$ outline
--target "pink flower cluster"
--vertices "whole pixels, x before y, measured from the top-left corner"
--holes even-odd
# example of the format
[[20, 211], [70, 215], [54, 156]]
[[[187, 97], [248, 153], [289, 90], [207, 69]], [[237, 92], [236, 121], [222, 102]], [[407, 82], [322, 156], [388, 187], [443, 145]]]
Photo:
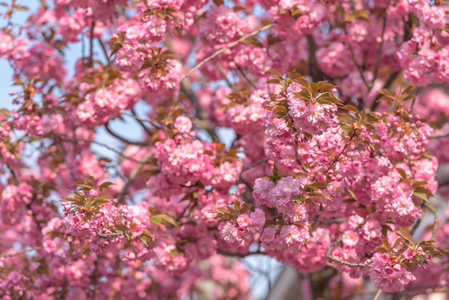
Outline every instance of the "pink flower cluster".
[[404, 290], [404, 286], [412, 282], [416, 279], [414, 275], [402, 265], [392, 263], [389, 254], [376, 252], [372, 259], [372, 263], [370, 271], [370, 277], [376, 285], [383, 290], [391, 293]]
[[265, 225], [265, 213], [260, 209], [256, 209], [255, 212], [244, 214], [239, 215], [235, 221], [229, 221], [220, 223], [219, 230], [221, 238], [231, 246], [238, 248], [248, 248], [253, 241], [254, 234], [261, 232]]
[[[162, 196], [173, 195], [191, 187], [196, 187], [200, 181], [204, 186], [210, 185], [215, 188], [221, 190], [225, 190], [231, 187], [238, 177], [242, 166], [241, 161], [236, 160], [218, 162], [218, 156], [223, 155], [218, 153], [214, 143], [209, 143], [198, 140], [185, 139], [178, 135], [175, 139], [168, 139], [162, 142], [158, 142], [155, 147], [154, 158], [157, 159], [157, 167], [160, 172], [157, 176], [151, 177], [148, 183], [148, 187], [154, 195]], [[196, 132], [189, 132], [193, 134]]]
[[[141, 90], [137, 82], [132, 79], [123, 79], [121, 80], [117, 80], [110, 86], [96, 90], [85, 95], [85, 99], [76, 109], [74, 113], [79, 123], [89, 125], [95, 125], [107, 123], [110, 117], [111, 117], [120, 115], [124, 110], [132, 107], [141, 97]], [[87, 90], [90, 88], [88, 84], [82, 86]]]
[[336, 105], [323, 104], [311, 102], [307, 103], [294, 95], [302, 90], [302, 87], [298, 84], [293, 83], [288, 87], [286, 96], [289, 106], [289, 113], [292, 117], [294, 126], [299, 133], [307, 133], [313, 135], [320, 135], [333, 125], [334, 121], [333, 120], [337, 109]]
[[242, 32], [242, 28], [244, 24], [238, 14], [234, 12], [232, 8], [224, 5], [218, 6], [212, 6], [208, 12], [206, 17], [200, 24], [200, 29], [199, 34], [202, 39], [207, 43], [214, 44], [224, 44], [230, 42], [234, 40], [240, 36]]

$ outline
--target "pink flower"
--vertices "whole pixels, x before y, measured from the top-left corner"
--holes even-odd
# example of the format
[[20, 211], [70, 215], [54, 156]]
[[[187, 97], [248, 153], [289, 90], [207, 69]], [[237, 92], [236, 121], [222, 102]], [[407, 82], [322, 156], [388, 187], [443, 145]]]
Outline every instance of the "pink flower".
[[175, 121], [174, 126], [180, 133], [189, 133], [192, 127], [192, 121], [188, 118], [184, 116], [178, 116]]

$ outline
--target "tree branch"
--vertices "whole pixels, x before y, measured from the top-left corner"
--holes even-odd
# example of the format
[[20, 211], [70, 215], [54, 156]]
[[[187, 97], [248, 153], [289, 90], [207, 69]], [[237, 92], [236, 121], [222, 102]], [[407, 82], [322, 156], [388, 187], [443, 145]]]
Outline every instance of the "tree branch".
[[432, 232], [432, 240], [435, 240], [436, 234], [438, 227], [438, 215], [435, 208], [429, 203], [428, 202], [424, 202], [426, 207], [433, 213], [434, 217], [434, 224]]
[[374, 300], [378, 300], [379, 299], [382, 292], [382, 291], [383, 290], [379, 289], [376, 294], [374, 298], [372, 299]]
[[12, 253], [0, 254], [0, 257], [12, 257], [20, 255], [28, 252], [35, 251], [43, 249], [43, 247], [36, 247], [32, 248], [16, 252]]
[[380, 64], [381, 55], [382, 53], [385, 35], [385, 32], [387, 20], [387, 16], [388, 16], [386, 12], [389, 6], [390, 6], [391, 0], [389, 0], [389, 1], [386, 8], [385, 7], [385, 12], [384, 14], [382, 28], [381, 39], [381, 43], [380, 43], [378, 52], [376, 60], [376, 64], [373, 76], [373, 78], [370, 85], [371, 87], [372, 88], [377, 77]]
[[[388, 89], [396, 78], [397, 76], [397, 75], [401, 72], [397, 71], [390, 74], [390, 75], [385, 82], [382, 88], [383, 89]], [[374, 100], [371, 106], [371, 111], [375, 111], [375, 110], [379, 104], [379, 103], [377, 100], [381, 98], [383, 96], [380, 94], [378, 94]]]
[[331, 255], [332, 251], [338, 243], [340, 243], [342, 239], [342, 235], [340, 235], [328, 250], [327, 249], [326, 256], [327, 258], [332, 261], [338, 262], [338, 263], [352, 267], [368, 267], [370, 266], [360, 263], [352, 263], [341, 260]]
[[317, 45], [315, 40], [312, 34], [308, 34], [306, 37], [308, 42], [309, 66], [309, 71], [312, 78], [314, 82], [319, 81], [325, 79], [324, 72], [320, 69], [316, 56], [317, 49]]
[[440, 135], [429, 136], [428, 139], [436, 139], [449, 137], [449, 131], [448, 133]]
[[93, 68], [93, 37], [94, 33], [95, 23], [96, 22], [92, 21], [90, 31], [90, 48], [89, 63], [89, 67]]
[[237, 45], [246, 39], [254, 36], [261, 32], [266, 30], [272, 27], [273, 25], [274, 24], [269, 24], [258, 29], [249, 34], [243, 36], [239, 39], [236, 41], [231, 43], [227, 46], [217, 51], [202, 61], [190, 70], [180, 81], [180, 83], [184, 81], [187, 78], [196, 70], [203, 66], [203, 65], [216, 57], [227, 50]]
[[241, 172], [242, 173], [259, 165], [270, 160], [269, 159], [268, 157], [263, 159], [262, 159], [256, 162], [249, 166], [242, 169]]
[[109, 150], [119, 155], [121, 158], [129, 160], [134, 162], [139, 163], [140, 161], [128, 156], [124, 155], [123, 152], [116, 149], [106, 144], [93, 140], [86, 139], [80, 138], [69, 138], [64, 136], [60, 136], [58, 137], [65, 141], [78, 142], [83, 142], [96, 144]]
[[257, 89], [257, 87], [255, 83], [251, 80], [249, 78], [246, 73], [241, 66], [234, 61], [234, 63], [239, 71], [247, 82], [255, 89]]
[[134, 108], [131, 109], [132, 115], [136, 116], [135, 117], [135, 120], [139, 123], [146, 133], [150, 136], [152, 136], [154, 133], [148, 129], [145, 125], [140, 119], [137, 115], [134, 109]]
[[104, 125], [107, 132], [114, 137], [123, 142], [127, 144], [137, 145], [142, 146], [147, 146], [150, 144], [147, 142], [143, 142], [131, 141], [118, 135], [118, 134], [114, 132], [109, 128], [109, 124], [107, 123]]
[[241, 257], [241, 258], [253, 255], [267, 255], [266, 253], [259, 250], [253, 252], [243, 253], [236, 253], [225, 251], [224, 251], [217, 249], [217, 254], [224, 255], [224, 256], [237, 257]]
[[117, 204], [122, 203], [123, 200], [125, 195], [126, 195], [129, 188], [135, 178], [138, 174], [145, 163], [150, 159], [152, 155], [152, 151], [148, 151], [141, 161], [139, 161], [130, 174], [128, 180], [123, 188], [123, 189], [117, 198]]
[[117, 231], [119, 232], [109, 233], [102, 233], [96, 232], [97, 235], [103, 238], [114, 237], [123, 236], [125, 233], [121, 231]]

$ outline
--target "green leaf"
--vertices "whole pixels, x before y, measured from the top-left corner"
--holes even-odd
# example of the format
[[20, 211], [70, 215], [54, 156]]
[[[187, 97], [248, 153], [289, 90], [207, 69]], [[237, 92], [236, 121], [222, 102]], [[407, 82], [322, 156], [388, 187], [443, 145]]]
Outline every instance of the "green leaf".
[[322, 193], [318, 192], [311, 192], [307, 194], [307, 196], [320, 197], [325, 198], [332, 201], [329, 197], [329, 196], [326, 195]]
[[175, 249], [167, 253], [168, 255], [174, 258], [179, 252], [177, 249]]
[[358, 200], [354, 192], [350, 190], [346, 191], [351, 195], [351, 197], [355, 199], [356, 200]]
[[162, 223], [162, 221], [164, 221], [171, 224], [175, 226], [177, 226], [177, 224], [175, 220], [170, 216], [168, 214], [162, 213], [164, 214], [151, 215], [150, 218], [151, 221], [159, 225], [163, 224]]
[[309, 186], [314, 187], [323, 188], [327, 187], [327, 184], [325, 182], [319, 181], [315, 181], [314, 183], [310, 184], [309, 185]]
[[427, 195], [424, 193], [414, 192], [413, 195], [427, 202], [429, 202]]
[[143, 235], [139, 236], [139, 238], [143, 244], [146, 244], [144, 245], [148, 246], [147, 239], [147, 237]]

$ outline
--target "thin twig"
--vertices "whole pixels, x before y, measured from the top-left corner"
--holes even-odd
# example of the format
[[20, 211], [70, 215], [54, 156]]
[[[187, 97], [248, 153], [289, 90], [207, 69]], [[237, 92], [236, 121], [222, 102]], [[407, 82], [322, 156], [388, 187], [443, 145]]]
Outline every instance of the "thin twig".
[[196, 110], [196, 114], [198, 119], [193, 120], [194, 125], [198, 126], [208, 132], [213, 140], [217, 136], [215, 132], [215, 128], [209, 120], [209, 115], [205, 109], [203, 108], [198, 99], [192, 90], [190, 86], [189, 80], [181, 82], [180, 86], [181, 90], [189, 99], [195, 106]]
[[340, 235], [327, 251], [326, 254], [326, 256], [329, 260], [337, 262], [341, 264], [353, 267], [367, 267], [369, 266], [361, 263], [352, 263], [341, 260], [335, 257], [331, 254], [336, 245], [341, 242], [342, 238], [342, 235]]
[[273, 24], [269, 24], [258, 29], [249, 34], [243, 36], [239, 39], [234, 42], [231, 43], [227, 46], [217, 51], [202, 61], [190, 70], [180, 81], [180, 83], [190, 76], [193, 72], [203, 66], [203, 65], [216, 57], [227, 50], [237, 45], [248, 38], [256, 35], [263, 31], [267, 30], [273, 26]]
[[312, 220], [310, 224], [311, 229], [315, 223], [315, 221], [316, 223], [318, 219], [322, 212], [322, 203], [320, 203], [319, 209], [317, 213]]
[[154, 134], [153, 132], [149, 130], [141, 120], [140, 122], [140, 118], [137, 115], [133, 107], [131, 110], [132, 113], [135, 117], [135, 119], [141, 126], [148, 135], [151, 136]]
[[266, 253], [259, 250], [258, 251], [243, 253], [236, 253], [225, 251], [219, 250], [218, 248], [217, 253], [217, 254], [224, 255], [224, 256], [237, 257], [245, 257], [253, 255], [266, 255]]
[[448, 133], [440, 135], [429, 136], [428, 139], [436, 139], [449, 137], [449, 131]]
[[107, 132], [114, 137], [127, 144], [137, 145], [142, 146], [148, 146], [149, 144], [149, 142], [143, 142], [131, 141], [118, 135], [118, 134], [114, 132], [109, 128], [109, 124], [107, 123], [104, 125]]
[[74, 142], [83, 142], [96, 144], [107, 149], [116, 153], [122, 158], [125, 159], [138, 163], [141, 161], [136, 159], [135, 159], [131, 157], [124, 155], [122, 151], [117, 150], [117, 149], [110, 146], [106, 144], [93, 140], [86, 139], [80, 138], [70, 138], [63, 136], [59, 136], [62, 140]]
[[216, 63], [215, 65], [226, 82], [229, 87], [234, 91], [232, 92], [237, 92], [237, 90], [234, 84], [232, 84], [228, 78], [226, 73], [221, 65], [222, 64]]
[[93, 68], [93, 39], [95, 23], [96, 22], [92, 21], [90, 31], [90, 48], [89, 63], [89, 67]]
[[433, 213], [434, 217], [434, 224], [432, 232], [432, 239], [435, 240], [436, 234], [438, 227], [438, 215], [435, 208], [429, 203], [428, 202], [424, 202], [426, 207]]
[[262, 159], [256, 162], [249, 166], [242, 169], [241, 172], [242, 173], [259, 165], [270, 160], [269, 159], [268, 157], [263, 159]]
[[[385, 82], [382, 88], [383, 89], [388, 89], [396, 78], [399, 73], [399, 71], [397, 71], [390, 74], [390, 75]], [[378, 94], [374, 100], [371, 107], [371, 111], [375, 111], [380, 102], [376, 101], [378, 100], [383, 96], [380, 94]]]
[[306, 171], [306, 169], [301, 160], [298, 152], [299, 146], [298, 142], [299, 138], [299, 134], [296, 134], [295, 137], [295, 157], [296, 161], [301, 167], [304, 172]]
[[371, 82], [371, 87], [373, 86], [378, 74], [380, 63], [381, 55], [382, 53], [385, 36], [385, 32], [387, 20], [387, 15], [386, 11], [390, 5], [391, 1], [392, 0], [389, 0], [389, 1], [385, 10], [382, 27], [381, 40], [379, 47], [378, 54], [377, 52], [376, 64], [374, 72], [372, 81]]
[[410, 232], [411, 235], [413, 236], [413, 235], [421, 223], [423, 215], [424, 215], [425, 202], [423, 201], [421, 204], [421, 210], [422, 208], [421, 216], [417, 219]]
[[247, 82], [255, 89], [257, 89], [257, 87], [253, 81], [249, 79], [249, 78], [246, 73], [241, 66], [234, 61], [234, 63], [239, 71]]
[[28, 252], [35, 251], [43, 249], [43, 247], [35, 247], [33, 248], [32, 248], [16, 252], [12, 253], [2, 254], [0, 254], [0, 257], [12, 257], [23, 254]]
[[[362, 66], [359, 65], [356, 58], [354, 50], [351, 43], [350, 42], [347, 44], [351, 54], [352, 59], [354, 63], [355, 64], [360, 76], [366, 87], [367, 87], [369, 91], [371, 88], [370, 84], [369, 84], [364, 75]], [[345, 26], [344, 30], [346, 34], [347, 36], [348, 34], [348, 33], [346, 28]]]
[[130, 174], [128, 180], [120, 193], [117, 198], [117, 204], [121, 203], [123, 200], [125, 195], [126, 195], [129, 188], [135, 178], [138, 174], [145, 163], [150, 159], [152, 155], [152, 151], [148, 151], [141, 161], [139, 161]]
[[379, 299], [382, 292], [382, 291], [383, 290], [379, 289], [376, 294], [374, 298], [372, 299], [374, 300], [378, 300]]
[[309, 71], [312, 78], [314, 82], [319, 81], [325, 79], [324, 72], [320, 69], [317, 58], [316, 59], [317, 46], [316, 42], [312, 34], [308, 34], [306, 37], [308, 42], [309, 62]]
[[103, 238], [114, 237], [123, 236], [125, 233], [121, 231], [116, 231], [118, 232], [110, 233], [102, 233], [96, 232], [97, 235]]
[[98, 38], [98, 41], [101, 47], [106, 58], [108, 62], [109, 65], [110, 59], [110, 58], [107, 52], [107, 50], [102, 40], [100, 39], [102, 38]]

